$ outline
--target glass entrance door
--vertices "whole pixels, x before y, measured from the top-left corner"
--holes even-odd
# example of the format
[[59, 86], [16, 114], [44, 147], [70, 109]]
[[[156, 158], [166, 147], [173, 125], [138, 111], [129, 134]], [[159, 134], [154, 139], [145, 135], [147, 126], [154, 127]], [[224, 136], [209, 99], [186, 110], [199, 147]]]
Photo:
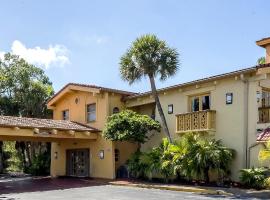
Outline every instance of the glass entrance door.
[[66, 161], [67, 167], [67, 174], [68, 176], [83, 177], [88, 177], [89, 175], [89, 149], [73, 149], [71, 150], [67, 150], [67, 163]]

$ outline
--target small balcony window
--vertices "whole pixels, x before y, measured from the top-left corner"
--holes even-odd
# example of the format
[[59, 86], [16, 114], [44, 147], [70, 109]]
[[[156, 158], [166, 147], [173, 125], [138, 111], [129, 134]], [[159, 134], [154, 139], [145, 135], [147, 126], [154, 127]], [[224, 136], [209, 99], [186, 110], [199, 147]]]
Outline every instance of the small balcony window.
[[96, 104], [95, 103], [87, 105], [87, 122], [91, 122], [96, 121]]
[[62, 111], [62, 119], [65, 120], [69, 120], [69, 110], [66, 110]]
[[210, 108], [210, 104], [211, 104], [210, 100], [210, 96], [209, 94], [205, 94], [205, 95], [196, 96], [190, 97], [190, 101], [191, 109], [190, 107], [191, 112], [206, 110], [209, 110]]

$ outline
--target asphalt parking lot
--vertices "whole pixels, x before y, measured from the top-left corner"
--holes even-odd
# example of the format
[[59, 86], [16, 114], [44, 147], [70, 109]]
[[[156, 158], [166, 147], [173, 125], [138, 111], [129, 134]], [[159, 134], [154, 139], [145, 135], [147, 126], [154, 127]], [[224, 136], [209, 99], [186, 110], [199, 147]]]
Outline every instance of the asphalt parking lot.
[[236, 195], [232, 196], [212, 195], [206, 195], [195, 193], [184, 192], [153, 189], [149, 189], [124, 186], [116, 186], [108, 184], [106, 181], [100, 181], [93, 179], [79, 179], [65, 178], [53, 179], [49, 177], [47, 178], [33, 178], [30, 177], [26, 178], [22, 178], [0, 179], [0, 200], [176, 200], [186, 200], [190, 199], [195, 200], [208, 200], [221, 199], [225, 200], [230, 199], [257, 199], [255, 198], [249, 198]]
[[17, 193], [5, 195], [1, 195], [0, 198], [2, 200], [48, 200], [48, 199], [53, 200], [158, 200], [156, 199], [165, 200], [180, 200], [184, 199], [186, 200], [190, 199], [195, 200], [221, 199], [226, 200], [231, 198], [219, 196], [206, 196], [197, 194], [182, 192], [168, 191], [153, 189], [147, 189], [127, 187], [116, 186], [108, 185], [102, 185], [100, 186], [95, 186], [76, 188], [60, 190], [41, 191], [33, 192]]

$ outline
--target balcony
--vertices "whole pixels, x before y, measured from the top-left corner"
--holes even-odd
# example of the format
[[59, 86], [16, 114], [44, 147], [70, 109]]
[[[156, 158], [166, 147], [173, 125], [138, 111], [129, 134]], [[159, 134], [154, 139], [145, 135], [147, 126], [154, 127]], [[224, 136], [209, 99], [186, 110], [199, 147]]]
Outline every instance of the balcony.
[[270, 123], [270, 107], [260, 107], [259, 109], [258, 107], [259, 119], [258, 123]]
[[216, 113], [216, 111], [214, 110], [206, 110], [204, 111], [200, 111], [192, 112], [181, 114], [177, 114], [176, 117], [176, 133], [192, 132], [207, 131], [215, 131]]

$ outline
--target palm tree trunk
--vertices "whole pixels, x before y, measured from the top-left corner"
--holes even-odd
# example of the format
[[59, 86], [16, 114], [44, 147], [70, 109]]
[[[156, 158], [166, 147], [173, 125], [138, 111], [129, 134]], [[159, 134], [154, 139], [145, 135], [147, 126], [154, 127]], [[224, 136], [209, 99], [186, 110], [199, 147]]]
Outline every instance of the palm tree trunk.
[[156, 89], [154, 77], [151, 75], [149, 75], [150, 82], [151, 86], [152, 93], [155, 99], [155, 101], [161, 120], [161, 124], [166, 135], [170, 143], [172, 143], [172, 140], [168, 127], [164, 114], [163, 110], [161, 106], [157, 91]]

